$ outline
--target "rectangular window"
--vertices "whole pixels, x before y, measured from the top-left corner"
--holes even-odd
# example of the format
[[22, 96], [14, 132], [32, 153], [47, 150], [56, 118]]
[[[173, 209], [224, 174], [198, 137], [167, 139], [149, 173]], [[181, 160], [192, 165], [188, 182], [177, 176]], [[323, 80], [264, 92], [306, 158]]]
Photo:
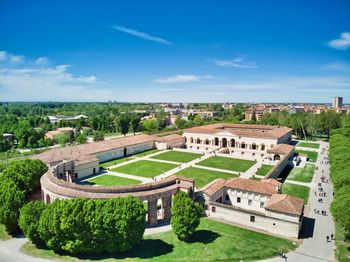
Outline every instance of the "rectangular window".
[[250, 222], [255, 222], [255, 216], [250, 216]]
[[208, 210], [208, 205], [204, 205], [204, 209], [207, 210]]
[[229, 195], [226, 195], [225, 198], [226, 201], [229, 201]]
[[78, 173], [75, 173], [75, 179], [78, 179]]
[[237, 203], [241, 203], [241, 198], [239, 197], [237, 197]]
[[260, 202], [260, 208], [263, 208], [264, 206], [264, 202]]
[[212, 207], [212, 212], [215, 213], [216, 212], [216, 208], [214, 207]]
[[252, 200], [248, 200], [248, 205], [252, 205]]

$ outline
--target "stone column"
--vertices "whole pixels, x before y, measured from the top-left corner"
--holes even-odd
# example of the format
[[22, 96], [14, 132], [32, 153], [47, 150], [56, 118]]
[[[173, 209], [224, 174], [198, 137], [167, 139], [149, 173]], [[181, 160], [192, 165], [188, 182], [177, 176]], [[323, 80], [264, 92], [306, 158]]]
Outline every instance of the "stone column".
[[170, 212], [171, 206], [172, 196], [166, 196], [168, 197], [163, 197], [162, 200], [162, 204], [164, 215], [164, 220], [169, 220], [171, 215], [171, 210]]
[[148, 221], [149, 225], [153, 225], [157, 224], [157, 200], [148, 200]]

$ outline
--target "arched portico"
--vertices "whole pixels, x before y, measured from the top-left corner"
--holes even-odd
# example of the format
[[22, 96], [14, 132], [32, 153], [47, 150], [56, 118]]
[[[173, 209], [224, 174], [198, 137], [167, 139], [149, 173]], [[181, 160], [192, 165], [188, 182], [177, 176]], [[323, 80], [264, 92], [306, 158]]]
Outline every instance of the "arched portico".
[[227, 146], [227, 140], [228, 139], [224, 138], [222, 140], [222, 147], [226, 148]]
[[230, 142], [230, 147], [235, 147], [235, 142], [236, 144], [235, 139], [231, 139]]
[[214, 140], [214, 144], [215, 146], [219, 146], [219, 138], [215, 137]]
[[276, 154], [275, 156], [274, 154], [274, 161], [279, 160], [280, 160], [280, 155]]

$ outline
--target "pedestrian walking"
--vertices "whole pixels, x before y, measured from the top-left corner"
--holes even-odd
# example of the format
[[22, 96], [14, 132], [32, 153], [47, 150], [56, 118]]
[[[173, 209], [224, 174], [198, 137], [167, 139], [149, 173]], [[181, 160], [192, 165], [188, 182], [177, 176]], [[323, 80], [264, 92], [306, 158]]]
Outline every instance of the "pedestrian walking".
[[326, 238], [326, 242], [329, 242], [329, 236], [327, 234]]
[[331, 240], [334, 240], [334, 234], [332, 232], [331, 236]]

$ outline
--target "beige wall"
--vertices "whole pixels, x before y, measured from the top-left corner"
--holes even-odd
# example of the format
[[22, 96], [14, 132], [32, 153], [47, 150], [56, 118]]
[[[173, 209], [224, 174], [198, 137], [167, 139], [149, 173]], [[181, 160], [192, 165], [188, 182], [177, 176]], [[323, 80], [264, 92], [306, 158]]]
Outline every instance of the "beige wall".
[[98, 173], [99, 171], [99, 161], [95, 161], [90, 163], [80, 165], [76, 165], [75, 168], [75, 173], [79, 174], [78, 175], [78, 179], [94, 174], [94, 167], [95, 169], [95, 173]]

